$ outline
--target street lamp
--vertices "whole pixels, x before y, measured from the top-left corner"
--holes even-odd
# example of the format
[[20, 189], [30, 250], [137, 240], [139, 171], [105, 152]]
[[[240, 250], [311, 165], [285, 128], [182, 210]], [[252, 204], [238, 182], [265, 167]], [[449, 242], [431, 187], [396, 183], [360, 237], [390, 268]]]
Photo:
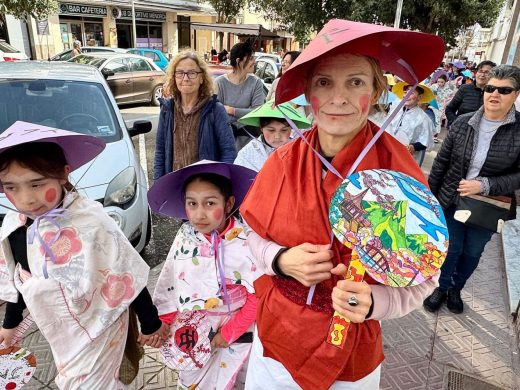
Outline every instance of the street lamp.
[[132, 3], [132, 20], [133, 38], [133, 47], [136, 48], [137, 48], [136, 28], [135, 13], [135, 7], [134, 0], [132, 0], [131, 5]]
[[394, 28], [399, 28], [401, 15], [402, 8], [403, 4], [403, 0], [398, 0], [394, 23]]

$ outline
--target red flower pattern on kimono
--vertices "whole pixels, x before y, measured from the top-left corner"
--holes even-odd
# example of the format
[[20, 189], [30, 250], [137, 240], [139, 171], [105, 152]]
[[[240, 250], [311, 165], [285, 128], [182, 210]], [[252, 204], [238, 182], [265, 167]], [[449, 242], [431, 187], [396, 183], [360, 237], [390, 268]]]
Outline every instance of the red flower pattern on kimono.
[[[72, 256], [80, 252], [82, 248], [82, 243], [74, 228], [62, 228], [59, 239], [51, 246], [51, 249], [56, 258], [55, 264], [65, 264], [69, 262]], [[54, 238], [57, 232], [48, 231], [43, 234], [43, 240], [48, 243]], [[40, 246], [40, 253], [45, 254], [43, 246]]]
[[101, 288], [101, 295], [107, 304], [110, 308], [114, 308], [120, 305], [122, 301], [131, 299], [134, 294], [134, 286], [133, 288], [134, 280], [130, 273], [125, 273], [121, 275], [111, 274], [108, 276], [106, 281]]

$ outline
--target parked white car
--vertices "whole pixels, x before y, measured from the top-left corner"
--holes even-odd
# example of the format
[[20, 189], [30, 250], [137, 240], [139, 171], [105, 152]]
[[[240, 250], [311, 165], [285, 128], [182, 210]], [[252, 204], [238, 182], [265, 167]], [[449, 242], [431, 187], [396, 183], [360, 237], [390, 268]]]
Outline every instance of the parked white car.
[[[36, 62], [28, 61], [22, 63], [4, 62], [0, 63], [0, 133], [19, 120], [96, 136], [103, 139], [107, 145], [105, 149], [96, 159], [73, 172], [71, 182], [82, 195], [100, 202], [109, 216], [113, 218], [136, 249], [141, 252], [149, 241], [151, 233], [151, 216], [146, 197], [147, 189], [145, 175], [135, 151], [130, 137], [151, 131], [151, 121], [136, 121], [131, 129], [127, 128], [113, 96], [102, 74], [95, 67], [61, 62]], [[12, 206], [2, 193], [0, 197], [0, 205]], [[0, 207], [0, 222], [8, 210]]]
[[0, 40], [0, 57], [1, 57], [0, 61], [4, 61], [8, 62], [9, 61], [28, 60], [29, 58], [26, 54], [15, 48], [9, 44], [4, 40]]
[[265, 57], [263, 58], [256, 58], [255, 67], [255, 73], [263, 82], [265, 86], [269, 91], [273, 82], [281, 71], [281, 63], [277, 63], [270, 58]]

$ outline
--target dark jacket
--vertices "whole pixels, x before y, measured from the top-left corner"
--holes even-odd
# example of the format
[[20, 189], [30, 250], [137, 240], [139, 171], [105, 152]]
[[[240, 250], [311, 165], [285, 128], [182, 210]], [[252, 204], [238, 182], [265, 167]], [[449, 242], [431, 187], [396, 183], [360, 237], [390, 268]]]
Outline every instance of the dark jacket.
[[460, 87], [451, 101], [445, 108], [445, 113], [450, 126], [458, 116], [468, 113], [477, 111], [483, 104], [483, 90], [476, 86], [475, 81], [471, 84], [465, 84]]
[[[435, 159], [428, 180], [431, 190], [442, 206], [445, 210], [456, 201], [458, 194], [457, 190], [460, 181], [467, 173], [473, 151], [476, 131], [483, 113], [483, 107], [476, 112], [463, 115], [457, 118], [442, 145], [440, 150]], [[491, 141], [487, 156], [478, 176], [489, 184], [489, 196], [502, 195], [513, 196], [515, 190], [520, 188], [520, 113], [513, 108], [503, 125], [498, 128]], [[470, 132], [465, 153], [463, 153], [466, 132]]]
[[[224, 107], [217, 99], [215, 94], [202, 109], [200, 118], [198, 142], [199, 148], [199, 160], [205, 159], [223, 162], [233, 163], [237, 155], [234, 137], [229, 122], [229, 117]], [[161, 106], [156, 139], [156, 145], [154, 161], [154, 180], [173, 171], [173, 139], [174, 119], [173, 102], [172, 98], [167, 99], [161, 98], [160, 101]]]

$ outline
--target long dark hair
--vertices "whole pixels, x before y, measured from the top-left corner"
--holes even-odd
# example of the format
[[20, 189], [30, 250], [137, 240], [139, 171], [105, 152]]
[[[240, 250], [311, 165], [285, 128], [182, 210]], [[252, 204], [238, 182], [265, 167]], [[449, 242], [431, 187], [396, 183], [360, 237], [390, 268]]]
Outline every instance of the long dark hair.
[[65, 189], [70, 190], [73, 188], [64, 173], [65, 167], [68, 163], [63, 150], [60, 146], [55, 143], [49, 142], [32, 142], [15, 146], [0, 154], [0, 171], [6, 170], [12, 162], [16, 162], [23, 167], [38, 173], [46, 178], [59, 179], [59, 180], [66, 179]]

